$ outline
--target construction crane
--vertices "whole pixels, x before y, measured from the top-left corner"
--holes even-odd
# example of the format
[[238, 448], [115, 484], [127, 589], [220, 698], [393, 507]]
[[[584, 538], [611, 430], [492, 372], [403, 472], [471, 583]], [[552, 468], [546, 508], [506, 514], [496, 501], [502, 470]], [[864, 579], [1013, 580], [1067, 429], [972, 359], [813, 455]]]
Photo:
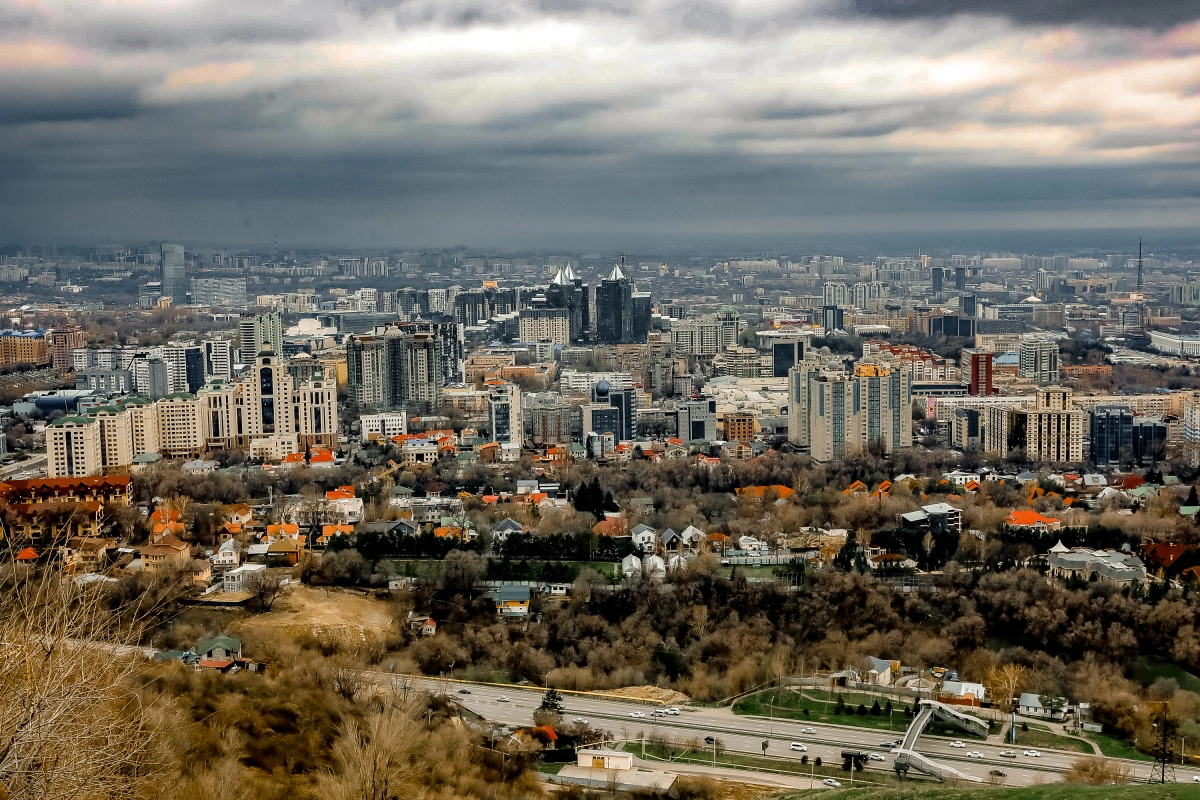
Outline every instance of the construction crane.
[[387, 468], [377, 474], [374, 473], [374, 467], [368, 475], [366, 483], [374, 483], [390, 475], [405, 465], [389, 460]]

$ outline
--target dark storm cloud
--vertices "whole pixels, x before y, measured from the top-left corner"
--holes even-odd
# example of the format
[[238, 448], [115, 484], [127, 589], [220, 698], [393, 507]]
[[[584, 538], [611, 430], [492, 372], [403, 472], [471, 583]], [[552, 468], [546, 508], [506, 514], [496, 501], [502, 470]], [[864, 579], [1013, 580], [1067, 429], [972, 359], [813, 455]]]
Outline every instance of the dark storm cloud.
[[1005, 18], [1021, 24], [1044, 25], [1064, 25], [1078, 23], [1132, 28], [1167, 29], [1179, 24], [1196, 20], [1200, 15], [1196, 0], [837, 0], [829, 7], [832, 12], [896, 19], [937, 19], [960, 15], [974, 15]]
[[[1177, 65], [1150, 62], [1187, 45], [1117, 30], [1045, 32], [1071, 3], [1038, 12], [1019, 4], [990, 19], [957, 17], [935, 3], [836, 0], [843, 18], [830, 17], [827, 0], [352, 0], [341, 5], [298, 0], [285, 13], [241, 0], [182, 0], [165, 6], [81, 6], [71, 15], [15, 10], [0, 44], [0, 239], [131, 236], [201, 240], [351, 246], [470, 241], [508, 246], [618, 244], [623, 240], [926, 228], [1129, 224], [1139, 213], [1169, 225], [1195, 211], [1200, 113]], [[1106, 69], [1102, 90], [1082, 100], [1069, 80]], [[1103, 3], [1079, 12], [1084, 23], [1120, 16]], [[953, 8], [982, 15], [992, 6], [969, 0]], [[1128, 109], [1155, 108], [1158, 121], [1146, 122]], [[1146, 58], [1151, 71], [1125, 74]]]
[[0, 125], [36, 123], [74, 122], [131, 118], [137, 115], [139, 106], [136, 90], [127, 88], [68, 87], [55, 91], [40, 92], [16, 91], [0, 88]]

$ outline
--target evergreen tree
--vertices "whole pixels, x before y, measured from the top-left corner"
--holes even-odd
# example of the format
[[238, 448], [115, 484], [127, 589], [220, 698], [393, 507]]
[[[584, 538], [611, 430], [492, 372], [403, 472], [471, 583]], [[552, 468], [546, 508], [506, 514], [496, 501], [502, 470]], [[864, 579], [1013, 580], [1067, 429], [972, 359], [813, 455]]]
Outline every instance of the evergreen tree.
[[1198, 493], [1196, 485], [1192, 485], [1184, 505], [1189, 506], [1200, 506], [1200, 496]]
[[562, 697], [555, 688], [550, 688], [544, 695], [538, 710], [552, 712], [560, 715], [564, 713], [565, 709], [563, 703]]
[[882, 712], [881, 707], [877, 699], [874, 702], [870, 713], [874, 716], [880, 716]]

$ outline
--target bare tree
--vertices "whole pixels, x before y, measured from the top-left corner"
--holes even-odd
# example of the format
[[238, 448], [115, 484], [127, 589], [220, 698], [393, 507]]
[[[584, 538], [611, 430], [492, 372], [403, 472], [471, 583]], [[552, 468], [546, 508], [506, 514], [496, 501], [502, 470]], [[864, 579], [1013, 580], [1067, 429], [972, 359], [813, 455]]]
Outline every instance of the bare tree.
[[104, 588], [65, 580], [59, 574], [47, 571], [22, 577], [10, 574], [0, 592], [0, 713], [0, 796], [7, 798], [77, 798], [81, 800], [135, 797], [156, 777], [168, 772], [160, 731], [161, 709], [143, 702], [134, 680], [142, 668], [142, 656], [137, 647], [139, 624], [120, 622], [139, 615], [113, 613]]
[[248, 591], [256, 598], [261, 610], [266, 612], [270, 611], [275, 601], [282, 592], [283, 586], [283, 578], [279, 573], [268, 570], [260, 570], [249, 577], [246, 584]]
[[367, 689], [369, 684], [362, 671], [351, 664], [341, 664], [334, 668], [332, 676], [332, 685], [335, 691], [347, 700], [353, 701]]
[[331, 750], [340, 770], [326, 772], [319, 777], [320, 795], [331, 800], [394, 800], [398, 798], [418, 796], [415, 781], [418, 771], [414, 757], [421, 734], [412, 705], [393, 702], [370, 714], [362, 723], [351, 717], [339, 728], [339, 735]]

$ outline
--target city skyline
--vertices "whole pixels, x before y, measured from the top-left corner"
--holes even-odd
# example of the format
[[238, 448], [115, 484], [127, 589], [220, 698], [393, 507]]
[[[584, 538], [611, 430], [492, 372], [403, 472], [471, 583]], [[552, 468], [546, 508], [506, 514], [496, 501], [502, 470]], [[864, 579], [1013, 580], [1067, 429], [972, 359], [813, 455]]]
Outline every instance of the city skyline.
[[215, 0], [194, 0], [167, 6], [10, 4], [0, 39], [0, 120], [7, 144], [0, 159], [0, 241], [158, 240], [262, 245], [277, 236], [290, 247], [374, 247], [467, 244], [502, 247], [676, 247], [883, 237], [998, 237], [1022, 230], [1069, 237], [1072, 232], [1146, 226], [1187, 238], [1197, 218], [1200, 103], [1193, 86], [1200, 63], [1200, 12], [1187, 3], [1006, 4], [1002, 15], [980, 2], [955, 5], [957, 16], [935, 2], [579, 2], [294, 4], [287, 13]]

